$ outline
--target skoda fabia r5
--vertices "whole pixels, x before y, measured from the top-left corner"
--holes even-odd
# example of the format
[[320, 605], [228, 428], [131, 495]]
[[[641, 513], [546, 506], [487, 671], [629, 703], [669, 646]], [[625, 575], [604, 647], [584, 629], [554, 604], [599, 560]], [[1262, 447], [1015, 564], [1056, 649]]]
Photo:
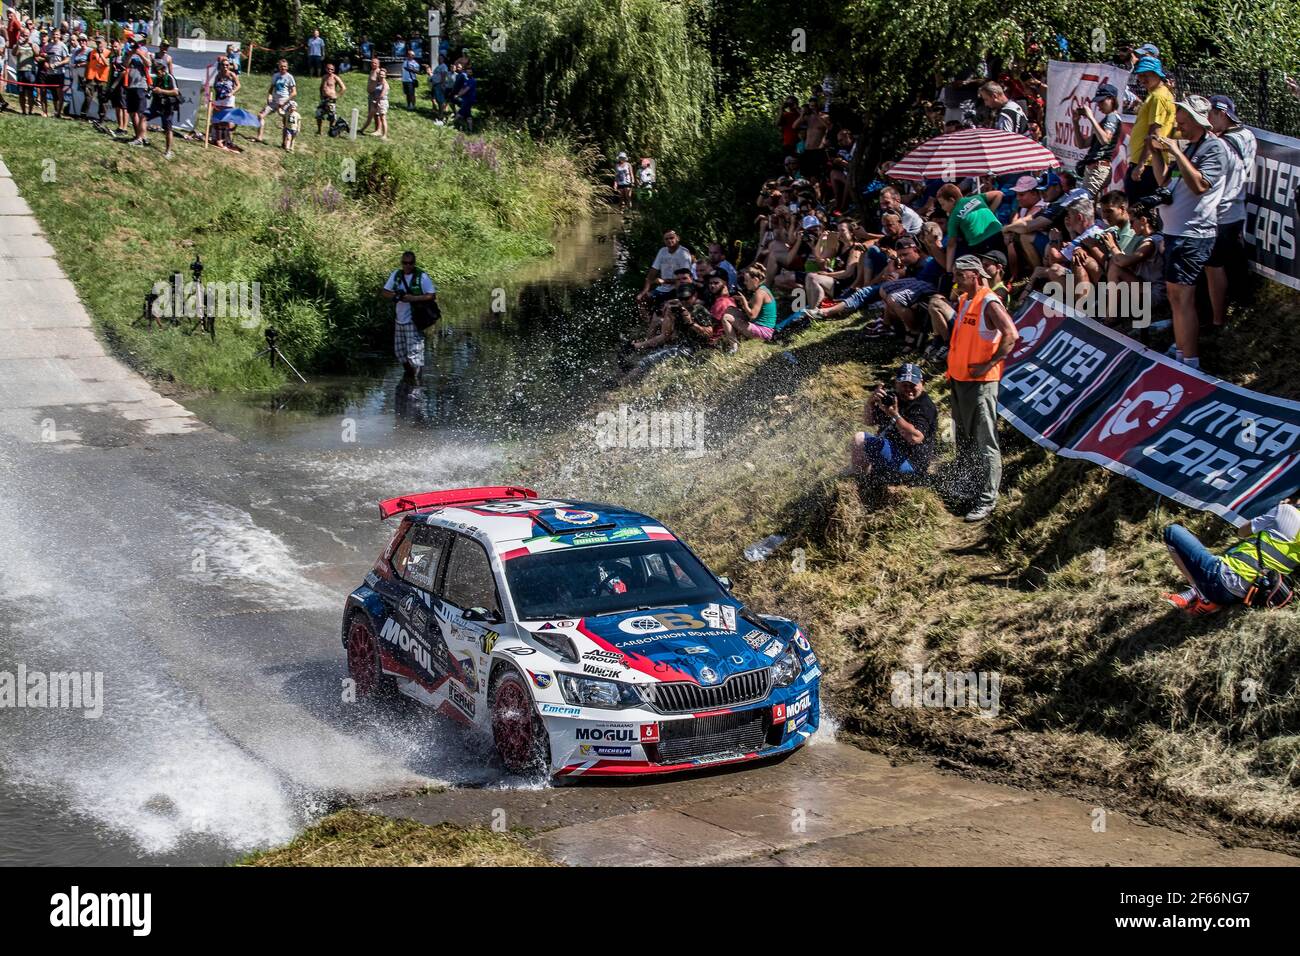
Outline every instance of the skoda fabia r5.
[[502, 762], [511, 773], [543, 772], [556, 778], [660, 773], [763, 758], [795, 750], [818, 728], [820, 672], [816, 656], [799, 627], [785, 618], [752, 614], [730, 594], [728, 581], [713, 574], [680, 539], [649, 517], [617, 507], [539, 497], [524, 487], [486, 487], [424, 493], [381, 502], [381, 517], [400, 517], [391, 541], [365, 580], [347, 599], [341, 624], [348, 669], [361, 699], [400, 692], [458, 721], [491, 733]]

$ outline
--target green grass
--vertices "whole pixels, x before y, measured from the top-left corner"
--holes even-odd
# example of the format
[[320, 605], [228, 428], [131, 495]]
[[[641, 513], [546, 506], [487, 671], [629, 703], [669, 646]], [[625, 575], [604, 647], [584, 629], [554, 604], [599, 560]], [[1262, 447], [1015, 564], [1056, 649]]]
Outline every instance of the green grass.
[[[673, 360], [607, 397], [607, 410], [624, 402], [650, 409], [703, 411], [712, 440], [703, 459], [627, 449], [592, 454], [589, 436], [554, 457], [567, 462], [562, 489], [643, 508], [679, 531], [752, 607], [796, 618], [807, 627], [822, 659], [830, 708], [850, 737], [872, 747], [920, 749], [1013, 781], [1091, 788], [1280, 831], [1300, 830], [1300, 619], [1295, 608], [1267, 613], [1236, 609], [1192, 623], [1158, 600], [1160, 592], [1182, 586], [1159, 538], [1164, 523], [1182, 520], [1216, 549], [1234, 540], [1232, 529], [1213, 516], [1170, 505], [1134, 482], [1087, 464], [1054, 457], [1003, 425], [1004, 503], [986, 525], [968, 527], [929, 489], [890, 488], [874, 494], [839, 476], [869, 388], [888, 377], [898, 360], [892, 346], [870, 343], [854, 325], [824, 323], [780, 348], [747, 342], [734, 358], [715, 355]], [[1277, 315], [1294, 313], [1300, 297], [1267, 284], [1253, 308], [1236, 313], [1232, 330], [1205, 350], [1209, 372], [1289, 399], [1300, 396], [1300, 362], [1273, 345]], [[919, 664], [932, 670], [1000, 672], [1002, 713], [990, 720], [965, 712], [891, 707], [889, 674]], [[765, 564], [742, 559], [742, 547], [775, 531], [790, 538]], [[556, 485], [543, 463], [523, 477], [540, 489]], [[946, 425], [947, 386], [934, 380], [929, 387]]]
[[484, 827], [462, 828], [447, 823], [434, 826], [348, 809], [327, 816], [284, 846], [252, 854], [239, 861], [237, 865], [263, 867], [340, 866], [465, 866], [532, 867], [557, 865], [528, 848], [516, 834], [496, 832]]
[[[161, 149], [130, 149], [80, 123], [0, 114], [0, 152], [87, 306], [110, 342], [146, 373], [196, 389], [254, 389], [279, 385], [282, 375], [250, 357], [262, 346], [266, 322], [281, 330], [282, 346], [297, 365], [316, 370], [342, 368], [360, 352], [388, 350], [392, 306], [377, 299], [377, 290], [406, 247], [416, 250], [423, 268], [447, 291], [479, 284], [524, 260], [550, 254], [553, 230], [588, 211], [593, 193], [584, 154], [562, 140], [542, 146], [513, 131], [489, 129], [484, 153], [474, 156], [454, 130], [433, 125], [427, 107], [411, 115], [394, 101], [387, 150], [371, 137], [329, 139], [315, 134], [315, 95], [305, 89], [300, 101], [305, 128], [293, 155], [279, 149], [279, 127], [269, 124], [265, 145], [252, 144], [252, 130], [236, 133], [244, 152], [236, 156], [178, 140], [174, 160], [164, 160]], [[175, 330], [149, 333], [133, 325], [153, 284], [187, 268], [197, 253], [203, 257], [206, 281], [259, 283], [263, 322], [247, 329], [234, 319], [220, 324], [216, 343]], [[380, 168], [398, 181], [396, 197], [375, 196], [361, 184], [368, 168]], [[239, 104], [257, 110], [269, 77], [245, 76]], [[353, 77], [340, 104], [340, 116], [364, 104], [365, 77]], [[444, 308], [455, 307], [453, 294], [443, 296]]]

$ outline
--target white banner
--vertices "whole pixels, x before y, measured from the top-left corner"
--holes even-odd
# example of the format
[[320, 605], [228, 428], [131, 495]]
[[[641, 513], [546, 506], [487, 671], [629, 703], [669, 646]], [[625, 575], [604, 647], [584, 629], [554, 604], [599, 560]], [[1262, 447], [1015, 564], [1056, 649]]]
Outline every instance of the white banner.
[[1127, 165], [1128, 136], [1135, 118], [1125, 107], [1125, 91], [1130, 78], [1129, 71], [1111, 64], [1081, 63], [1049, 60], [1045, 126], [1046, 145], [1058, 158], [1064, 167], [1072, 171], [1083, 157], [1092, 134], [1092, 126], [1086, 118], [1078, 116], [1075, 111], [1083, 103], [1090, 102], [1100, 84], [1109, 83], [1118, 90], [1122, 123], [1122, 138], [1113, 160], [1113, 184], [1120, 184]]

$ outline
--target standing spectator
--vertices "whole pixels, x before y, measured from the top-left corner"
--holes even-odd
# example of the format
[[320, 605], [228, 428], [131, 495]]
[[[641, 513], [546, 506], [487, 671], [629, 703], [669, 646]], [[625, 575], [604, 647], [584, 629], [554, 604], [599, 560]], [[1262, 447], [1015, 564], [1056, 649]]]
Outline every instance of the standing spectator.
[[266, 103], [259, 114], [260, 126], [255, 142], [264, 143], [265, 121], [267, 116], [272, 113], [282, 116], [289, 103], [296, 98], [296, 80], [289, 72], [287, 60], [279, 59], [277, 66], [277, 71], [272, 77], [267, 93]]
[[44, 59], [44, 82], [47, 86], [42, 92], [42, 109], [48, 116], [44, 93], [53, 98], [56, 118], [61, 118], [64, 114], [66, 88], [71, 81], [70, 71], [71, 55], [68, 46], [63, 42], [61, 32], [56, 29], [49, 35], [49, 39], [42, 48]]
[[284, 113], [282, 137], [282, 148], [287, 152], [293, 152], [296, 139], [301, 129], [301, 118], [296, 101], [290, 101]]
[[946, 268], [952, 274], [956, 258], [967, 253], [979, 255], [992, 250], [1005, 251], [1002, 226], [982, 194], [976, 193], [965, 197], [957, 185], [949, 183], [940, 188], [937, 197], [938, 203], [948, 215], [948, 246]]
[[1176, 125], [1186, 144], [1184, 149], [1166, 136], [1152, 133], [1150, 143], [1154, 170], [1159, 182], [1170, 189], [1172, 200], [1160, 211], [1164, 226], [1167, 292], [1173, 316], [1175, 345], [1171, 352], [1176, 359], [1194, 368], [1200, 368], [1198, 344], [1199, 324], [1196, 309], [1196, 285], [1214, 248], [1217, 234], [1217, 210], [1223, 197], [1227, 162], [1226, 149], [1218, 138], [1210, 134], [1210, 104], [1203, 96], [1191, 95], [1176, 104]]
[[378, 118], [375, 111], [377, 103], [377, 92], [379, 84], [379, 75], [381, 70], [379, 57], [371, 57], [370, 64], [370, 69], [367, 81], [367, 116], [357, 133], [365, 133], [373, 120], [376, 126], [376, 133], [370, 135], [377, 135], [378, 129]]
[[325, 71], [320, 84], [320, 102], [316, 111], [317, 127], [318, 135], [322, 134], [322, 123], [327, 123], [332, 128], [337, 118], [337, 103], [340, 96], [346, 92], [346, 86], [341, 77], [337, 75], [335, 65], [331, 63], [325, 66]]
[[783, 155], [787, 158], [797, 158], [797, 145], [799, 141], [799, 134], [796, 128], [796, 124], [801, 117], [797, 98], [793, 96], [787, 96], [784, 102], [776, 124], [781, 134]]
[[446, 88], [451, 71], [446, 62], [445, 54], [438, 54], [436, 65], [430, 68], [430, 86], [435, 105], [436, 119], [441, 122], [445, 114], [446, 100]]
[[825, 173], [827, 166], [827, 157], [826, 142], [830, 128], [829, 118], [822, 113], [815, 99], [807, 101], [800, 119], [796, 121], [795, 128], [803, 134], [804, 149], [800, 159], [800, 168], [804, 175], [811, 180], [819, 180]]
[[674, 294], [675, 289], [674, 277], [678, 270], [683, 269], [690, 271], [693, 265], [693, 257], [689, 249], [680, 243], [680, 239], [675, 230], [670, 229], [663, 234], [663, 245], [657, 253], [646, 275], [642, 289], [636, 297], [644, 315], [652, 305], [655, 309]]
[[242, 65], [241, 52], [232, 44], [228, 44], [226, 50], [226, 58], [229, 64], [232, 75], [237, 76], [242, 72]]
[[325, 43], [318, 29], [314, 29], [306, 44], [307, 56], [307, 63], [310, 76], [315, 77], [321, 77], [323, 70]]
[[1134, 67], [1134, 75], [1148, 93], [1138, 112], [1130, 133], [1129, 148], [1129, 172], [1124, 186], [1131, 204], [1138, 199], [1151, 194], [1160, 185], [1152, 168], [1151, 135], [1168, 136], [1172, 131], [1175, 118], [1174, 99], [1159, 60], [1149, 56], [1143, 56]]
[[13, 50], [13, 54], [16, 62], [16, 74], [20, 112], [24, 115], [33, 115], [38, 91], [35, 86], [37, 82], [37, 65], [38, 51], [30, 33], [23, 32]]
[[386, 69], [380, 68], [378, 72], [371, 96], [371, 110], [375, 118], [376, 128], [375, 134], [383, 140], [387, 140], [388, 136], [389, 84]]
[[866, 405], [865, 423], [877, 429], [876, 434], [857, 432], [852, 441], [850, 471], [883, 483], [922, 480], [927, 473], [933, 457], [938, 414], [934, 403], [924, 391], [924, 373], [918, 365], [905, 363], [898, 369], [892, 389], [881, 383], [871, 394]]
[[12, 109], [4, 95], [5, 88], [8, 84], [7, 77], [8, 50], [9, 42], [7, 29], [0, 29], [0, 112], [10, 112]]
[[[213, 112], [235, 108], [235, 94], [239, 91], [241, 82], [229, 60], [223, 58], [218, 61], [217, 74], [213, 82], [211, 94]], [[213, 127], [213, 142], [218, 149], [236, 151], [233, 140], [234, 123], [215, 123]]]
[[150, 115], [157, 118], [165, 137], [165, 159], [173, 159], [173, 130], [174, 118], [179, 110], [180, 100], [180, 93], [172, 71], [170, 60], [159, 57], [153, 63], [153, 83]]
[[619, 200], [620, 208], [624, 210], [630, 209], [632, 202], [634, 171], [626, 152], [618, 152], [614, 175], [614, 188]]
[[1253, 175], [1257, 151], [1257, 141], [1253, 133], [1239, 121], [1233, 99], [1220, 93], [1209, 99], [1211, 129], [1225, 148], [1226, 170], [1223, 196], [1217, 211], [1217, 233], [1214, 247], [1206, 267], [1207, 284], [1213, 310], [1214, 326], [1226, 325], [1229, 292], [1245, 279], [1246, 257], [1244, 238], [1247, 186]]
[[414, 111], [416, 107], [416, 96], [421, 69], [419, 61], [414, 50], [408, 45], [407, 51], [401, 67], [401, 79], [407, 111]]
[[1111, 84], [1105, 83], [1098, 86], [1091, 103], [1082, 103], [1078, 109], [1078, 115], [1087, 119], [1092, 128], [1092, 132], [1087, 150], [1079, 165], [1078, 172], [1080, 185], [1089, 190], [1094, 198], [1098, 198], [1110, 182], [1112, 173], [1111, 162], [1120, 139], [1122, 123], [1118, 110], [1118, 90]]
[[125, 67], [126, 109], [136, 136], [126, 145], [142, 147], [147, 146], [147, 117], [150, 105], [151, 63], [147, 48], [143, 41], [133, 40], [131, 49], [125, 58]]
[[985, 106], [994, 117], [993, 127], [1004, 131], [1027, 135], [1029, 130], [1029, 120], [1020, 104], [1008, 98], [1004, 87], [996, 81], [988, 81], [979, 88], [979, 96]]
[[416, 381], [420, 381], [425, 363], [425, 341], [423, 332], [413, 324], [411, 303], [432, 302], [436, 300], [437, 288], [428, 275], [417, 268], [415, 253], [408, 250], [402, 254], [400, 269], [393, 271], [383, 289], [383, 297], [396, 302], [395, 313], [395, 355], [404, 367], [406, 375]]
[[472, 112], [477, 99], [477, 82], [473, 74], [472, 65], [466, 64], [463, 71], [463, 81], [456, 98], [459, 105], [456, 116], [460, 126], [465, 132], [473, 132], [473, 119]]
[[105, 111], [107, 103], [106, 89], [110, 76], [110, 71], [108, 51], [102, 37], [97, 37], [94, 48], [88, 53], [85, 73], [84, 94], [82, 105], [82, 117], [87, 119], [91, 99], [95, 100], [97, 107], [97, 122], [105, 121]]
[[997, 503], [1001, 478], [1001, 458], [997, 432], [997, 397], [1003, 361], [1012, 351], [1019, 335], [1003, 303], [987, 286], [988, 275], [976, 255], [959, 257], [955, 264], [957, 286], [961, 293], [955, 311], [947, 362], [952, 391], [952, 411], [957, 450], [957, 468], [976, 487], [973, 505], [963, 519], [969, 522], [982, 521], [991, 515]]

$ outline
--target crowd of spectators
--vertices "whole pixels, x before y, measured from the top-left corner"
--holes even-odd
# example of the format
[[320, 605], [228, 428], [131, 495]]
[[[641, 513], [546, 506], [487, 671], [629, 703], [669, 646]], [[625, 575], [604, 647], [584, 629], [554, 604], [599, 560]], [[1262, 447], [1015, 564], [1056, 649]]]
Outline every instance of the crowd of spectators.
[[[888, 160], [874, 170], [857, 169], [860, 130], [834, 122], [825, 90], [785, 98], [775, 122], [783, 153], [780, 170], [763, 184], [756, 199], [756, 235], [698, 258], [669, 230], [637, 296], [646, 333], [632, 344], [638, 350], [712, 348], [733, 351], [747, 338], [770, 342], [807, 324], [864, 314], [860, 335], [892, 342], [903, 362], [895, 387], [874, 390], [867, 423], [883, 427], [878, 436], [854, 436], [852, 468], [896, 480], [924, 474], [934, 431], [920, 374], [948, 377], [967, 519], [980, 521], [994, 510], [1000, 481], [996, 398], [1002, 363], [1017, 339], [1012, 315], [1034, 291], [1054, 297], [1122, 331], [1148, 336], [1172, 329], [1169, 357], [1198, 369], [1201, 327], [1227, 323], [1229, 293], [1245, 276], [1245, 190], [1257, 147], [1228, 94], [1207, 97], [1176, 91], [1154, 45], [1142, 43], [1121, 50], [1133, 79], [1123, 90], [1104, 82], [1073, 116], [1088, 134], [1081, 161], [1071, 168], [999, 170], [993, 175], [918, 182], [892, 179]], [[1042, 74], [1020, 69], [996, 77], [969, 75], [942, 83], [925, 113], [933, 136], [978, 126], [1043, 141], [1047, 88]], [[1207, 292], [1207, 314], [1197, 313], [1197, 286]], [[1135, 116], [1126, 149], [1121, 114]]]
[[[83, 20], [64, 20], [57, 26], [42, 24], [10, 7], [0, 38], [0, 110], [31, 116], [86, 120], [134, 147], [148, 147], [150, 129], [163, 134], [165, 158], [173, 158], [174, 131], [184, 97], [167, 40], [149, 43], [149, 23], [87, 25]], [[303, 46], [306, 70], [319, 85], [319, 103], [316, 108], [317, 134], [340, 135], [348, 126], [338, 117], [337, 102], [347, 88], [343, 78], [358, 57], [368, 64], [366, 123], [357, 131], [388, 138], [389, 74], [374, 46], [365, 37], [355, 50], [329, 51], [319, 30], [313, 30]], [[450, 123], [472, 131], [478, 86], [467, 53], [451, 58], [449, 41], [443, 38], [434, 61], [427, 63], [421, 38], [395, 39], [391, 45], [399, 62], [406, 110], [416, 110], [420, 84], [426, 80], [435, 123]], [[219, 149], [238, 152], [234, 137], [236, 122], [246, 119], [235, 114], [245, 75], [245, 54], [232, 43], [209, 69], [210, 80], [200, 95], [218, 118], [206, 124], [208, 141]], [[280, 146], [290, 152], [303, 124], [298, 104], [299, 89], [286, 58], [278, 59], [263, 104], [254, 111], [259, 124], [254, 142], [265, 142], [266, 126], [273, 116], [280, 124]], [[202, 141], [201, 131], [189, 135]]]

